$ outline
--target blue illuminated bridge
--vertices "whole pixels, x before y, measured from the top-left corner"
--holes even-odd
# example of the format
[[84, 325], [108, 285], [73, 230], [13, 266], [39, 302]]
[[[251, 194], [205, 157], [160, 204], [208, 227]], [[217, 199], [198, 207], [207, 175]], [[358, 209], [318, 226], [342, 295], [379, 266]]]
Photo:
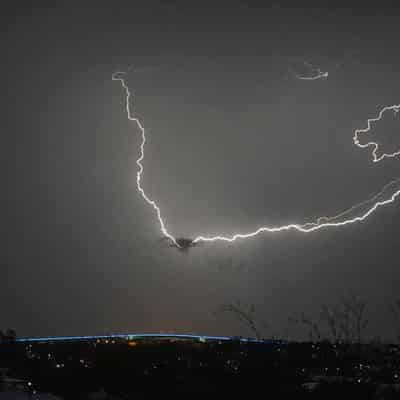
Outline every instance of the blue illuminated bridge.
[[231, 341], [247, 343], [283, 344], [285, 341], [269, 339], [262, 339], [238, 337], [220, 336], [197, 335], [191, 334], [175, 334], [153, 333], [136, 333], [132, 334], [119, 334], [103, 335], [71, 336], [61, 336], [17, 338], [15, 342], [23, 342], [21, 343], [32, 342], [77, 341], [110, 340], [116, 340], [114, 339], [124, 340], [157, 339], [177, 339], [197, 341], [225, 341], [223, 342]]

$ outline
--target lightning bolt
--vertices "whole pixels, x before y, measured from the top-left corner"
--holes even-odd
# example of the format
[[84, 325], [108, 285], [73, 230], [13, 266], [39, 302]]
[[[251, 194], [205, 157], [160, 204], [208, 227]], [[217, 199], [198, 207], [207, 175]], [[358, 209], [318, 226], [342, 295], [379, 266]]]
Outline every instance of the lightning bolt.
[[[400, 195], [400, 188], [398, 188], [386, 199], [378, 200], [386, 192], [389, 187], [394, 186], [400, 182], [400, 177], [385, 185], [381, 191], [368, 200], [363, 201], [340, 213], [331, 217], [320, 217], [314, 222], [307, 222], [303, 224], [291, 224], [279, 226], [263, 226], [251, 232], [245, 233], [237, 233], [230, 236], [219, 235], [211, 236], [207, 236], [199, 235], [192, 240], [193, 243], [220, 241], [233, 242], [239, 239], [251, 238], [262, 233], [274, 233], [294, 230], [304, 233], [309, 233], [331, 227], [340, 227], [363, 221], [380, 208], [394, 202]], [[136, 124], [139, 129], [141, 135], [140, 154], [136, 162], [138, 169], [136, 180], [138, 190], [141, 194], [144, 200], [155, 210], [162, 234], [172, 242], [177, 248], [181, 247], [177, 240], [167, 229], [164, 221], [162, 217], [160, 208], [155, 201], [150, 199], [145, 192], [141, 185], [141, 181], [144, 168], [142, 162], [144, 158], [144, 148], [146, 141], [145, 129], [139, 119], [132, 115], [130, 108], [130, 103], [131, 93], [127, 84], [124, 78], [125, 72], [115, 72], [112, 76], [112, 80], [120, 82], [126, 94], [125, 101], [126, 111], [128, 119]], [[358, 142], [358, 135], [369, 131], [371, 127], [371, 123], [378, 121], [382, 118], [384, 112], [388, 110], [393, 110], [396, 114], [400, 109], [400, 105], [386, 106], [381, 110], [377, 118], [369, 119], [368, 120], [366, 129], [356, 129], [354, 136], [354, 143], [361, 148], [365, 148], [370, 146], [374, 146], [373, 157], [373, 161], [377, 162], [381, 160], [385, 157], [393, 157], [400, 155], [400, 151], [379, 157], [375, 156], [378, 149], [378, 143], [372, 142], [362, 145]], [[340, 221], [336, 221], [365, 206], [368, 208], [360, 215]], [[317, 68], [318, 75], [322, 74], [327, 76], [327, 73], [323, 73]], [[319, 79], [315, 77], [312, 79]]]
[[[330, 227], [339, 227], [363, 221], [366, 219], [379, 208], [395, 201], [400, 194], [400, 189], [397, 189], [388, 199], [376, 202], [360, 216], [337, 222], [331, 222], [335, 219], [348, 214], [353, 210], [360, 207], [364, 204], [370, 203], [373, 200], [366, 201], [354, 206], [340, 214], [334, 217], [321, 217], [315, 222], [310, 222], [303, 224], [291, 224], [274, 227], [261, 227], [252, 232], [241, 234], [235, 234], [231, 236], [199, 236], [194, 239], [195, 243], [202, 241], [208, 242], [217, 240], [231, 242], [240, 239], [250, 238], [264, 232], [273, 233], [294, 230], [305, 233], [308, 233]], [[400, 178], [387, 185], [385, 189], [390, 185], [396, 182], [400, 181]], [[383, 190], [372, 199], [379, 197], [384, 190]], [[321, 223], [320, 220], [324, 220], [328, 222]]]
[[141, 185], [141, 180], [144, 169], [142, 162], [144, 158], [144, 148], [146, 141], [145, 130], [138, 118], [132, 116], [130, 109], [130, 101], [131, 93], [124, 78], [120, 76], [125, 74], [125, 72], [115, 72], [112, 76], [112, 80], [119, 81], [125, 91], [126, 95], [126, 110], [128, 119], [136, 123], [141, 133], [140, 155], [136, 162], [138, 169], [136, 179], [138, 189], [144, 199], [156, 212], [159, 224], [162, 232], [164, 236], [171, 240], [172, 243], [178, 247], [180, 247], [176, 241], [176, 239], [173, 235], [169, 233], [162, 218], [160, 209], [156, 202], [148, 197], [145, 192]]
[[373, 147], [372, 154], [373, 162], [378, 162], [385, 158], [392, 158], [400, 155], [400, 150], [392, 153], [384, 153], [378, 157], [377, 153], [380, 145], [376, 142], [369, 142], [362, 145], [359, 141], [358, 135], [368, 133], [371, 129], [372, 123], [379, 121], [382, 119], [385, 112], [390, 110], [393, 111], [395, 116], [397, 115], [400, 110], [400, 103], [399, 105], [395, 105], [383, 107], [376, 118], [372, 118], [367, 120], [367, 127], [364, 129], [359, 129], [355, 130], [355, 133], [353, 139], [355, 145], [359, 147], [365, 149], [363, 148]]

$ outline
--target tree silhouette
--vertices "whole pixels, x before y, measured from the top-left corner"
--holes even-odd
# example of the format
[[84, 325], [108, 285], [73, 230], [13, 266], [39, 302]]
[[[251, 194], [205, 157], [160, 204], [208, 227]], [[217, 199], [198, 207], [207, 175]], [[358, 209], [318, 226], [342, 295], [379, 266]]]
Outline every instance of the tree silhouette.
[[254, 303], [249, 306], [243, 304], [237, 299], [234, 303], [230, 303], [222, 305], [218, 307], [215, 313], [228, 312], [233, 314], [243, 323], [248, 327], [257, 339], [260, 339], [261, 337], [259, 330], [255, 321], [255, 307]]
[[400, 299], [398, 299], [390, 306], [390, 310], [394, 318], [395, 329], [397, 338], [397, 339], [400, 343]]
[[[323, 337], [335, 343], [361, 343], [363, 331], [368, 326], [368, 320], [366, 317], [366, 305], [359, 296], [352, 294], [343, 297], [336, 303], [330, 305], [324, 304], [321, 307], [319, 317], [314, 319], [306, 315], [304, 312], [296, 313], [289, 319], [289, 323], [299, 324], [307, 327], [308, 331], [308, 337], [311, 342], [316, 341], [320, 341]], [[325, 324], [325, 329], [326, 333], [324, 336], [322, 328]], [[399, 303], [399, 319], [400, 321], [400, 301]]]
[[306, 327], [308, 335], [308, 338], [310, 342], [319, 341], [321, 340], [321, 332], [317, 321], [313, 320], [310, 316], [307, 316], [304, 312], [300, 312], [298, 313], [294, 313], [288, 320], [290, 324], [293, 324], [302, 325]]
[[331, 305], [323, 305], [321, 308], [321, 319], [327, 323], [330, 337], [333, 342], [356, 343], [361, 343], [362, 337], [362, 333], [368, 324], [368, 321], [365, 314], [366, 308], [365, 302], [358, 296], [354, 294], [350, 294], [340, 299], [338, 303]]
[[14, 329], [8, 328], [6, 331], [4, 337], [5, 335], [6, 340], [11, 341], [15, 341], [16, 337], [16, 331]]

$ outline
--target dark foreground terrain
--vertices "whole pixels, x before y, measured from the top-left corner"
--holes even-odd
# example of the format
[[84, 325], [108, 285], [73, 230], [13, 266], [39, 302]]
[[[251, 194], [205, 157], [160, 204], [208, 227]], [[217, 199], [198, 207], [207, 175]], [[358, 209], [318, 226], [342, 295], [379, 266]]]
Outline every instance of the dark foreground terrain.
[[62, 399], [138, 399], [160, 394], [166, 397], [179, 395], [183, 397], [197, 395], [219, 394], [226, 398], [231, 396], [304, 399], [338, 399], [338, 395], [351, 399], [400, 399], [400, 347], [393, 345], [334, 345], [327, 343], [288, 343], [276, 341], [254, 342], [242, 340], [224, 340], [200, 338], [195, 339], [170, 337], [156, 338], [126, 337], [56, 341], [49, 340], [34, 342], [24, 341], [0, 344], [0, 397], [6, 391], [17, 391], [31, 393], [34, 400], [40, 393], [50, 393]]

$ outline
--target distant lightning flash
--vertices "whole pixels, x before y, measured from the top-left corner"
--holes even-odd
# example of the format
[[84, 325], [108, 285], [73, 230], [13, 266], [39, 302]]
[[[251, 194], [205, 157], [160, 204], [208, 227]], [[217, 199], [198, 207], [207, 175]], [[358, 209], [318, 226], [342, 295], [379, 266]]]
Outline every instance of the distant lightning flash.
[[[140, 155], [136, 162], [138, 169], [136, 182], [138, 190], [146, 202], [155, 210], [162, 234], [171, 241], [171, 243], [179, 249], [189, 247], [200, 242], [207, 242], [220, 241], [233, 242], [239, 239], [250, 238], [266, 232], [273, 233], [295, 230], [304, 233], [309, 233], [330, 227], [340, 227], [363, 221], [380, 208], [394, 202], [400, 195], [400, 177], [385, 185], [381, 191], [370, 199], [363, 201], [340, 213], [332, 217], [321, 217], [317, 218], [316, 222], [309, 222], [302, 224], [291, 224], [279, 226], [264, 226], [260, 227], [254, 231], [246, 233], [237, 233], [230, 236], [219, 235], [211, 236], [206, 236], [200, 235], [192, 239], [177, 238], [168, 232], [159, 207], [156, 202], [148, 197], [141, 185], [141, 180], [144, 168], [142, 162], [144, 158], [144, 148], [146, 141], [145, 130], [139, 119], [133, 116], [130, 110], [130, 103], [131, 93], [124, 78], [125, 72], [115, 72], [112, 76], [112, 80], [119, 81], [126, 93], [125, 101], [126, 105], [126, 112], [129, 120], [135, 122], [141, 133]], [[378, 143], [372, 142], [363, 145], [358, 142], [358, 135], [369, 131], [371, 127], [371, 123], [378, 121], [382, 118], [384, 112], [388, 110], [393, 110], [396, 114], [400, 109], [400, 105], [395, 105], [384, 107], [380, 112], [377, 118], [368, 119], [367, 129], [356, 129], [354, 136], [354, 143], [361, 148], [365, 148], [374, 145], [373, 158], [374, 163], [380, 161], [386, 157], [393, 157], [400, 155], [400, 151], [391, 154], [387, 154], [377, 157]], [[340, 219], [353, 213], [363, 207], [367, 207], [362, 214], [354, 217], [341, 220]], [[389, 188], [398, 184], [395, 190], [387, 199], [381, 199]], [[190, 242], [189, 245], [184, 244], [184, 240]]]
[[315, 68], [313, 64], [304, 60], [300, 58], [291, 58], [291, 62], [295, 63], [299, 62], [305, 66], [309, 71], [306, 75], [302, 75], [295, 71], [293, 68], [289, 67], [289, 69], [296, 78], [301, 80], [305, 80], [312, 81], [320, 79], [327, 78], [330, 76], [331, 72], [337, 71], [345, 62], [348, 57], [361, 52], [358, 50], [354, 50], [345, 54], [344, 60], [340, 61], [328, 71], [323, 71], [319, 68]]
[[364, 129], [359, 129], [355, 130], [355, 133], [353, 138], [354, 144], [361, 148], [373, 147], [372, 155], [374, 162], [378, 162], [385, 158], [392, 158], [400, 155], [400, 150], [392, 153], [384, 153], [379, 157], [377, 154], [379, 147], [378, 143], [373, 141], [363, 144], [360, 143], [359, 139], [359, 135], [367, 133], [371, 130], [371, 124], [375, 122], [380, 121], [383, 117], [384, 113], [387, 111], [393, 111], [396, 117], [400, 109], [400, 104], [398, 105], [387, 106], [381, 109], [377, 117], [376, 118], [368, 119], [367, 123], [367, 127]]
[[314, 68], [314, 67], [311, 63], [304, 61], [302, 61], [303, 65], [307, 66], [310, 70], [311, 74], [309, 75], [300, 75], [294, 71], [290, 68], [293, 74], [297, 79], [304, 80], [317, 80], [323, 78], [328, 78], [329, 74], [329, 72], [327, 71], [323, 71], [319, 68]]

